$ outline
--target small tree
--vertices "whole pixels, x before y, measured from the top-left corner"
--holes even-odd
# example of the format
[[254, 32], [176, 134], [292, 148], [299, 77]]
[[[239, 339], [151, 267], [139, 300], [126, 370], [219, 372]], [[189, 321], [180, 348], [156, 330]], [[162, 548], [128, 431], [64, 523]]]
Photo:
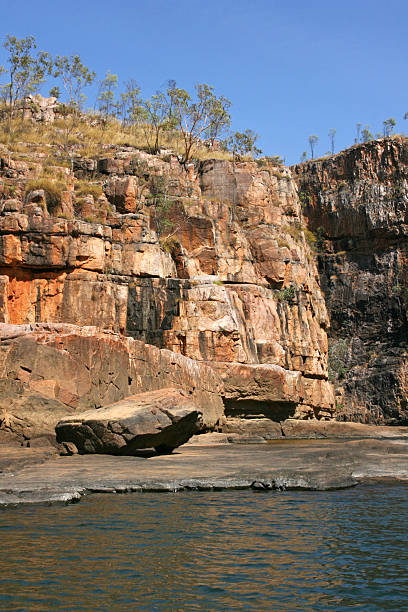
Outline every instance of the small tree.
[[305, 151], [303, 151], [301, 156], [300, 158], [300, 162], [302, 163], [306, 161], [307, 161], [307, 152]]
[[262, 154], [262, 151], [256, 147], [255, 143], [258, 139], [258, 135], [252, 129], [248, 129], [243, 132], [235, 132], [226, 142], [228, 149], [232, 151], [234, 160], [246, 155], [256, 156]]
[[317, 135], [313, 134], [314, 135], [310, 135], [308, 139], [311, 152], [311, 158], [314, 159], [314, 150], [315, 146], [319, 139]]
[[14, 36], [7, 35], [6, 40], [3, 46], [8, 53], [7, 62], [8, 66], [7, 71], [8, 82], [0, 88], [6, 107], [6, 111], [8, 115], [8, 128], [9, 136], [11, 136], [13, 120], [20, 100], [24, 99], [27, 95], [35, 93], [38, 89], [41, 83], [45, 80], [45, 76], [49, 74], [51, 69], [51, 59], [48, 53], [44, 52], [38, 52], [35, 56], [33, 53], [37, 46], [33, 36], [27, 36], [26, 38], [18, 39]]
[[68, 103], [73, 109], [76, 115], [84, 103], [85, 97], [83, 90], [92, 84], [95, 78], [95, 72], [89, 70], [81, 61], [79, 55], [71, 55], [70, 57], [64, 56], [57, 56], [54, 61], [54, 68], [53, 77], [60, 78], [66, 93]]
[[383, 122], [383, 131], [384, 137], [389, 137], [392, 133], [396, 123], [395, 119], [391, 117]]
[[193, 99], [186, 90], [177, 88], [174, 82], [169, 85], [167, 93], [169, 100], [171, 118], [176, 128], [180, 131], [183, 143], [183, 150], [181, 162], [184, 166], [190, 161], [193, 151], [202, 140], [209, 138], [215, 139], [223, 129], [230, 125], [230, 117], [228, 109], [232, 103], [221, 95], [218, 99], [214, 93], [214, 88], [206, 84], [195, 84], [195, 97]]
[[105, 78], [101, 81], [97, 98], [99, 110], [106, 120], [109, 116], [115, 116], [119, 109], [119, 105], [115, 101], [115, 91], [118, 85], [118, 76], [107, 71]]
[[125, 91], [121, 94], [120, 99], [120, 112], [124, 123], [134, 123], [134, 114], [136, 109], [140, 103], [140, 86], [134, 79], [130, 79], [125, 82]]
[[362, 131], [362, 142], [367, 142], [374, 139], [373, 135], [370, 130], [370, 128], [367, 124]]
[[173, 123], [170, 113], [170, 98], [166, 96], [163, 92], [157, 91], [151, 98], [144, 100], [140, 98], [134, 103], [132, 114], [133, 121], [140, 126], [143, 132], [147, 147], [150, 153], [155, 154], [160, 150], [160, 141], [162, 133], [166, 130], [170, 128]]
[[357, 123], [356, 126], [356, 134], [357, 132], [356, 142], [359, 143], [360, 141], [360, 136], [362, 125], [361, 123]]
[[334, 152], [334, 145], [335, 141], [336, 129], [332, 128], [329, 131], [328, 135], [330, 140], [331, 146], [331, 153], [333, 156]]

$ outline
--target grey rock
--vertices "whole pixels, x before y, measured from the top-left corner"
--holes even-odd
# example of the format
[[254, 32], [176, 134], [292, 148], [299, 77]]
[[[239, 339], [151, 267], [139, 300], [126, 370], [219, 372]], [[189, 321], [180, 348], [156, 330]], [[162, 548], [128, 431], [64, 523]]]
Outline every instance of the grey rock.
[[169, 388], [132, 396], [103, 408], [89, 411], [63, 418], [56, 426], [57, 441], [61, 443], [73, 443], [81, 454], [95, 453], [125, 455], [132, 455], [141, 449], [154, 448], [160, 452], [170, 452], [185, 442], [202, 428], [202, 414], [187, 392]]

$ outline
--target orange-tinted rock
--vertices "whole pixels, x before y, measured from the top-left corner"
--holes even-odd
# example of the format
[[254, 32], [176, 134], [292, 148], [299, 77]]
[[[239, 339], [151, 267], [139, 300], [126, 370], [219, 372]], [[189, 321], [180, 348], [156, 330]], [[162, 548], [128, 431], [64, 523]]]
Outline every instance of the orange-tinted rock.
[[46, 324], [20, 326], [0, 324], [0, 428], [17, 433], [20, 437], [29, 438], [38, 433], [51, 433], [57, 421], [67, 414], [73, 414], [77, 411], [100, 407], [117, 401], [133, 394], [168, 387], [185, 390], [203, 413], [203, 425], [212, 428], [222, 418], [221, 382], [218, 376], [207, 366], [166, 350], [161, 350], [138, 341], [115, 334], [99, 332], [96, 328]]

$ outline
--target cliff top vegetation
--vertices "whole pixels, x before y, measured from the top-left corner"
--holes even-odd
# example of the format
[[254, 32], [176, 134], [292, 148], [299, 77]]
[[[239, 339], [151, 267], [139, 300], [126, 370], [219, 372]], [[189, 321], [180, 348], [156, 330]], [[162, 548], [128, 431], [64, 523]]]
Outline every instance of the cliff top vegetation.
[[[191, 93], [178, 87], [175, 81], [168, 81], [166, 87], [148, 98], [142, 97], [140, 85], [132, 78], [122, 86], [122, 93], [118, 94], [118, 76], [107, 71], [99, 86], [92, 110], [85, 107], [87, 90], [96, 78], [96, 73], [84, 65], [79, 55], [51, 57], [47, 51], [38, 51], [34, 37], [30, 36], [20, 39], [8, 34], [3, 45], [6, 55], [5, 65], [0, 67], [0, 142], [17, 153], [20, 141], [29, 142], [44, 150], [49, 144], [59, 147], [62, 156], [90, 157], [98, 154], [103, 144], [133, 146], [153, 154], [169, 149], [177, 155], [180, 163], [186, 167], [193, 159], [246, 157], [251, 158], [262, 153], [256, 145], [258, 136], [251, 130], [233, 132], [231, 128], [230, 100], [216, 94], [213, 87], [204, 83], [197, 83]], [[35, 94], [47, 84], [51, 85], [48, 99]]]

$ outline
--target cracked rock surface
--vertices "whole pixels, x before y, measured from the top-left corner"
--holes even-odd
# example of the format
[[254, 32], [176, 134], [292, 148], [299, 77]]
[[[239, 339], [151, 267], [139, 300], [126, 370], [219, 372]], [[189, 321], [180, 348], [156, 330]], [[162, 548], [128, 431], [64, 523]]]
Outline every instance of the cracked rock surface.
[[170, 388], [166, 388], [132, 396], [97, 410], [90, 410], [61, 419], [56, 427], [57, 441], [63, 443], [73, 443], [81, 454], [93, 453], [131, 455], [140, 449], [153, 448], [160, 452], [170, 452], [187, 441], [202, 428], [202, 414], [187, 392]]

